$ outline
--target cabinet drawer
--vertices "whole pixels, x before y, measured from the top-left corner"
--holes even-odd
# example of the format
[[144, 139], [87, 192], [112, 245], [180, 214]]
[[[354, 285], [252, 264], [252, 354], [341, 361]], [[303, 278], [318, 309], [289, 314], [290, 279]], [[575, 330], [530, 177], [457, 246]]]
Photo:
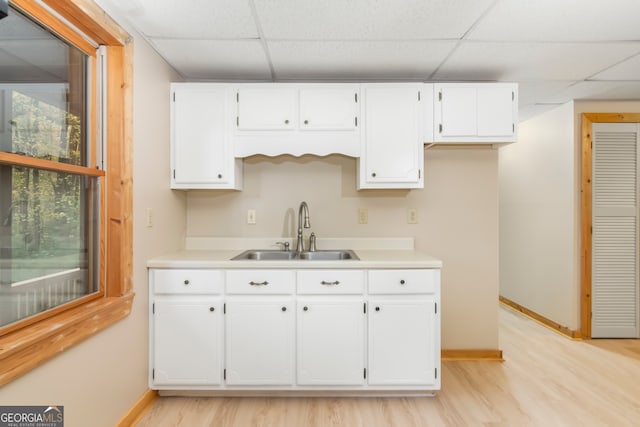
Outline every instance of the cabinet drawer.
[[410, 270], [372, 270], [368, 272], [369, 294], [404, 294], [408, 293], [423, 294], [437, 293], [440, 279], [440, 270], [436, 269]]
[[299, 294], [362, 294], [364, 291], [365, 275], [363, 270], [302, 270], [297, 272], [297, 290]]
[[186, 269], [150, 269], [150, 277], [153, 284], [153, 290], [155, 294], [218, 294], [222, 292], [223, 286], [223, 276], [222, 271], [218, 270]]
[[290, 294], [294, 293], [295, 287], [295, 272], [288, 270], [255, 270], [228, 270], [226, 273], [226, 292], [229, 294]]

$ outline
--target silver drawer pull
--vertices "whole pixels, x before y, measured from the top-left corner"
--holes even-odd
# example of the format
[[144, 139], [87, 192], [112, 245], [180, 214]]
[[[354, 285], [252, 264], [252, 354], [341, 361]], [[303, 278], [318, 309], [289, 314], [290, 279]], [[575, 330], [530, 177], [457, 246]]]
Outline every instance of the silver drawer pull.
[[339, 285], [340, 282], [336, 280], [337, 281], [328, 282], [330, 281], [324, 281], [324, 280], [320, 282], [322, 283], [320, 284], [325, 285], [331, 285], [331, 286], [335, 285]]
[[268, 281], [258, 282], [251, 281], [248, 283], [252, 286], [265, 286], [269, 284], [269, 282]]

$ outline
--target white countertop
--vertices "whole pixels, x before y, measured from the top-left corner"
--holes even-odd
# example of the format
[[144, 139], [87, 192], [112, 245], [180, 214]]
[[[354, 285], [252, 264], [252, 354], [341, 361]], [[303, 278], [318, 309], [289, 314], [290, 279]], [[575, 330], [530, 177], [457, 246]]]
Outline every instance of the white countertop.
[[[199, 268], [242, 269], [255, 268], [260, 269], [283, 268], [308, 269], [379, 269], [402, 268], [412, 269], [427, 268], [442, 268], [442, 261], [422, 252], [413, 250], [413, 238], [388, 239], [363, 238], [335, 239], [318, 239], [318, 249], [353, 249], [360, 259], [354, 260], [321, 261], [317, 260], [232, 260], [230, 259], [247, 249], [275, 249], [275, 241], [291, 241], [291, 239], [279, 238], [238, 238], [187, 238], [185, 250], [153, 258], [146, 263], [149, 268]], [[296, 243], [291, 244], [292, 249]]]

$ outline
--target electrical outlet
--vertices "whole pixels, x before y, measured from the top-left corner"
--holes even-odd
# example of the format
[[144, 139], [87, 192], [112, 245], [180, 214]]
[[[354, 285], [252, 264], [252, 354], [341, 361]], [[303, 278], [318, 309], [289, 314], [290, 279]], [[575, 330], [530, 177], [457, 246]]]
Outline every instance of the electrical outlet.
[[146, 211], [146, 227], [148, 228], [152, 228], [153, 226], [153, 212], [152, 208], [147, 208]]
[[361, 224], [367, 224], [368, 222], [368, 209], [364, 208], [359, 208], [358, 211], [358, 223]]
[[256, 210], [254, 209], [249, 209], [247, 212], [247, 224], [256, 224]]
[[407, 223], [410, 224], [417, 224], [418, 222], [418, 213], [417, 209], [413, 208], [407, 210]]

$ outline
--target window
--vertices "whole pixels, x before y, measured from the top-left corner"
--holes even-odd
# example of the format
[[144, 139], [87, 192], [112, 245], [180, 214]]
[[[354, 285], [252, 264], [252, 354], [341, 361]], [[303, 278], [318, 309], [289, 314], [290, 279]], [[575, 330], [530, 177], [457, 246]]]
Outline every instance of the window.
[[[95, 262], [99, 246], [99, 177], [94, 167], [89, 169], [91, 153], [97, 151], [88, 131], [90, 82], [89, 55], [41, 27], [17, 11], [12, 10], [0, 27], [0, 41], [4, 58], [0, 63], [0, 91], [4, 126], [0, 126], [0, 151], [48, 162], [34, 166], [22, 165], [20, 157], [0, 166], [0, 328], [86, 296], [99, 293], [99, 263]], [[75, 173], [66, 172], [64, 165], [80, 166]]]
[[7, 17], [0, 22], [0, 386], [67, 348], [128, 315], [133, 297], [131, 279], [132, 246], [131, 241], [131, 74], [132, 45], [127, 34], [94, 4], [83, 0], [12, 0]]

